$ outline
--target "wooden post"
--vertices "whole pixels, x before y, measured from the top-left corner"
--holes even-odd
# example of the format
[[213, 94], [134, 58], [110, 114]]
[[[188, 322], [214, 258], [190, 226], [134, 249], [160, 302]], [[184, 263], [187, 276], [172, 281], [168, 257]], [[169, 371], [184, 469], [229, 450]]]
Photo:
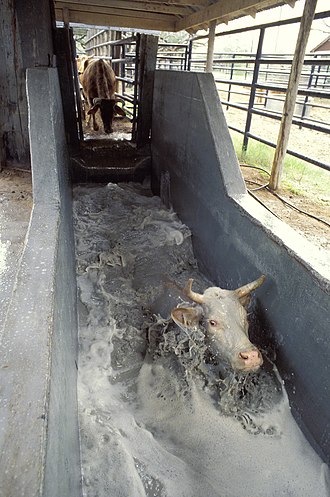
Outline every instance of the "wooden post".
[[212, 20], [214, 21], [210, 21], [209, 26], [208, 48], [207, 53], [207, 59], [206, 63], [205, 72], [212, 72], [213, 68], [214, 48], [215, 34], [216, 24], [216, 20]]
[[286, 97], [284, 105], [282, 118], [273, 163], [269, 185], [272, 190], [277, 190], [280, 185], [282, 174], [284, 160], [288, 145], [290, 130], [292, 122], [296, 100], [298, 92], [299, 80], [303, 65], [305, 53], [310, 31], [316, 8], [317, 0], [306, 0], [295, 51], [291, 69]]
[[73, 62], [72, 58], [71, 47], [73, 43], [72, 34], [72, 30], [65, 28], [56, 28], [55, 33], [55, 46], [60, 85], [64, 117], [64, 121], [67, 143], [71, 151], [76, 151], [79, 147], [79, 142], [78, 125], [76, 115], [76, 107], [74, 87]]
[[142, 148], [150, 142], [150, 136], [152, 115], [153, 95], [154, 73], [156, 68], [156, 64], [158, 45], [158, 37], [155, 36], [142, 34], [139, 49], [139, 62], [140, 60], [138, 77], [139, 85], [138, 106], [137, 129], [136, 143], [138, 148]]
[[26, 91], [26, 80], [25, 76], [26, 68], [38, 66], [48, 66], [53, 60], [52, 34], [51, 29], [52, 25], [51, 6], [49, 0], [42, 0], [38, 2], [31, 0], [13, 2], [12, 0], [2, 0], [0, 10], [0, 91], [0, 159], [2, 167], [15, 166], [26, 169], [30, 169], [30, 152], [28, 128], [28, 109]]

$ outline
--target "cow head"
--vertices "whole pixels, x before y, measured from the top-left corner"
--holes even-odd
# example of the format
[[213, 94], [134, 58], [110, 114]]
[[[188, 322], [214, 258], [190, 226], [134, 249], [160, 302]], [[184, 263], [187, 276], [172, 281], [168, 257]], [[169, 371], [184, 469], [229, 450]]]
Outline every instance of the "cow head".
[[192, 291], [192, 278], [188, 282], [184, 291], [188, 297], [199, 305], [194, 307], [178, 307], [172, 311], [171, 316], [175, 323], [187, 332], [202, 326], [204, 328], [209, 347], [213, 355], [227, 362], [234, 370], [244, 372], [255, 371], [262, 365], [263, 360], [259, 351], [250, 341], [248, 337], [248, 328], [247, 313], [245, 307], [248, 303], [250, 294], [263, 283], [266, 277], [262, 276], [253, 282], [235, 290], [227, 290], [216, 287], [207, 288], [203, 294], [199, 294]]
[[125, 112], [122, 108], [117, 105], [117, 99], [93, 98], [93, 106], [89, 110], [87, 114], [95, 116], [95, 114], [100, 108], [101, 117], [103, 124], [105, 133], [110, 133], [113, 131], [112, 126], [113, 119], [115, 114], [121, 115], [122, 116], [126, 116]]

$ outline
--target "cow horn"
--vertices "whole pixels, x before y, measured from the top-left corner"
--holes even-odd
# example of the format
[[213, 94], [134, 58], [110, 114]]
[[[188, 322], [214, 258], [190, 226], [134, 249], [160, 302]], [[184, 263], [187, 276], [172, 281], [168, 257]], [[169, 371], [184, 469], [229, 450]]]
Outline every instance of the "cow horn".
[[185, 287], [184, 286], [184, 291], [185, 295], [195, 302], [201, 304], [203, 303], [203, 295], [201, 294], [195, 293], [197, 292], [192, 291], [192, 287], [193, 279], [189, 279]]
[[93, 105], [100, 105], [102, 100], [101, 98], [94, 98], [93, 101]]
[[239, 288], [233, 291], [240, 298], [242, 298], [248, 295], [260, 286], [261, 286], [265, 279], [265, 275], [261, 275], [258, 279]]

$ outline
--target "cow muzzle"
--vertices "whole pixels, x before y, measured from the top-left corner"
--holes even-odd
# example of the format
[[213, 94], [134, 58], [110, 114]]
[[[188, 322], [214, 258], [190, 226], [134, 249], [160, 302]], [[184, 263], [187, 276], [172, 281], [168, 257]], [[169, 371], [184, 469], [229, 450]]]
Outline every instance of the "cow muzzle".
[[237, 366], [238, 366], [237, 369], [248, 372], [249, 371], [255, 371], [259, 369], [263, 362], [263, 359], [261, 354], [258, 349], [251, 349], [253, 350], [249, 350], [241, 352], [239, 354]]

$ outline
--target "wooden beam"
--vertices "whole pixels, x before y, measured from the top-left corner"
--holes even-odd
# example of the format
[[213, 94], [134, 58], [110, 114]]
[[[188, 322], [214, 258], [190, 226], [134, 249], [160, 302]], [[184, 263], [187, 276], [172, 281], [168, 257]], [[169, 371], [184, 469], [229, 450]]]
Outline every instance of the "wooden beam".
[[[168, 31], [172, 32], [175, 31], [175, 22], [173, 19], [172, 21], [160, 19], [148, 19], [144, 17], [135, 17], [120, 15], [113, 15], [109, 13], [101, 13], [80, 11], [76, 10], [75, 11], [69, 10], [69, 23], [79, 23], [100, 26], [125, 27], [126, 28]], [[55, 9], [56, 19], [58, 21], [63, 21], [63, 14], [62, 9]]]
[[256, 9], [257, 11], [283, 4], [283, 0], [221, 0], [197, 12], [176, 21], [175, 27], [177, 31], [184, 30], [210, 21], [229, 17], [232, 19], [241, 15], [243, 10], [250, 9]]
[[57, 8], [65, 8], [75, 10], [77, 6], [84, 6], [103, 8], [107, 9], [112, 8], [117, 8], [127, 10], [154, 12], [161, 14], [168, 14], [183, 15], [190, 14], [191, 11], [185, 6], [157, 4], [144, 1], [116, 0], [74, 0], [61, 0], [55, 2]]
[[244, 15], [250, 16], [254, 18], [256, 18], [257, 10], [258, 9], [252, 8], [250, 9], [246, 9], [248, 10], [243, 11]]
[[[195, 7], [200, 6], [208, 6], [210, 2], [208, 1], [210, 0], [166, 0], [165, 4], [171, 5], [173, 4], [178, 5], [182, 5]], [[158, 4], [162, 4], [165, 3], [160, 0], [148, 0], [148, 3]], [[143, 0], [134, 0], [139, 2], [145, 1]]]
[[281, 180], [284, 160], [287, 150], [290, 132], [298, 90], [300, 76], [302, 71], [305, 53], [310, 31], [316, 8], [317, 0], [306, 0], [303, 14], [301, 22], [294, 56], [291, 69], [281, 123], [277, 142], [269, 185], [272, 190], [278, 190]]
[[102, 14], [110, 16], [119, 16], [135, 18], [152, 19], [158, 22], [158, 20], [171, 22], [176, 19], [172, 15], [155, 12], [151, 12], [133, 11], [125, 9], [119, 8], [109, 8], [105, 7], [93, 6], [89, 4], [78, 4], [65, 2], [61, 2], [57, 2], [58, 8], [68, 12], [69, 12], [69, 18], [73, 12], [82, 12], [94, 14]]
[[209, 34], [208, 41], [207, 58], [206, 63], [205, 72], [212, 72], [213, 68], [214, 49], [215, 33], [216, 26], [217, 24], [215, 20], [214, 20], [209, 23]]
[[296, 3], [296, 0], [286, 0], [286, 2], [290, 7], [294, 8]]

